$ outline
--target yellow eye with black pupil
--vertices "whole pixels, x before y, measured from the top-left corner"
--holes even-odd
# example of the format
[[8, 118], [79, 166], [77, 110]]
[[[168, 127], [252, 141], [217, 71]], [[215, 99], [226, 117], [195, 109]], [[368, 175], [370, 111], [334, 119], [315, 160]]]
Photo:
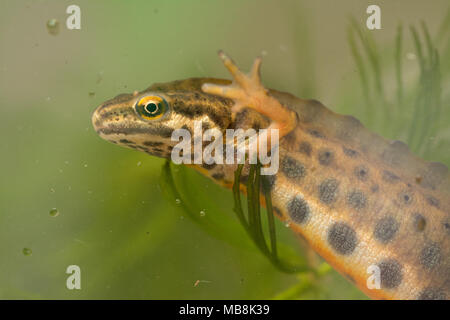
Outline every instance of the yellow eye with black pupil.
[[167, 102], [162, 98], [158, 96], [147, 96], [140, 99], [135, 105], [135, 109], [139, 116], [147, 120], [154, 120], [160, 118], [165, 112], [167, 108]]

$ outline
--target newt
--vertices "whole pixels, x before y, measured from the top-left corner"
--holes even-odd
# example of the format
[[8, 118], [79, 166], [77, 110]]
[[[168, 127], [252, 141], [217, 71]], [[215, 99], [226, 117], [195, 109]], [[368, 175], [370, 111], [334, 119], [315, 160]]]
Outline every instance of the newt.
[[[427, 162], [414, 155], [403, 142], [387, 140], [367, 129], [354, 117], [335, 113], [317, 101], [298, 98], [288, 93], [266, 88], [262, 85], [260, 75], [261, 59], [257, 57], [249, 74], [244, 74], [225, 53], [220, 52], [219, 56], [233, 77], [233, 81], [213, 78], [192, 78], [165, 83], [155, 83], [143, 91], [119, 95], [97, 107], [92, 117], [93, 126], [100, 137], [115, 144], [144, 152], [157, 157], [169, 158], [178, 141], [172, 141], [171, 136], [175, 129], [183, 128], [192, 132], [194, 121], [202, 121], [202, 130], [215, 128], [223, 132], [227, 129], [270, 128], [278, 129], [279, 170], [275, 175], [269, 176], [273, 208], [279, 219], [289, 222], [290, 229], [307, 241], [309, 246], [345, 277], [372, 299], [450, 299], [450, 175], [446, 166], [437, 162]], [[231, 189], [237, 164], [204, 164], [191, 165], [204, 175], [227, 188]], [[372, 266], [378, 267], [381, 288], [369, 289], [367, 285], [368, 270]], [[241, 184], [245, 184], [245, 172], [244, 168]]]

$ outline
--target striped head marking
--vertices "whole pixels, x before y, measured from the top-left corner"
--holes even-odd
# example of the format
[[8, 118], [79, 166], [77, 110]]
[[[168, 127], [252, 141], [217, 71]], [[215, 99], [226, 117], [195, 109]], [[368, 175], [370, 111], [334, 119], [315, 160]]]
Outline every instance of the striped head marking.
[[190, 79], [161, 84], [155, 84], [143, 91], [130, 94], [121, 94], [97, 107], [92, 116], [92, 122], [95, 129], [101, 138], [114, 143], [161, 157], [170, 157], [170, 152], [177, 141], [171, 141], [172, 132], [176, 129], [186, 129], [192, 132], [194, 121], [202, 121], [203, 130], [214, 128], [224, 131], [231, 124], [231, 111], [232, 101], [202, 92], [201, 85], [205, 82], [215, 81], [222, 84], [225, 80], [205, 79], [195, 79]]

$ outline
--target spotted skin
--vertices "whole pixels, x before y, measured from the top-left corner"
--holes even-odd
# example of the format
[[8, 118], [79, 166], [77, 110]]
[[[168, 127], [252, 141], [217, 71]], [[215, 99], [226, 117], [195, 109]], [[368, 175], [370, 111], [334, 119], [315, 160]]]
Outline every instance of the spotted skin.
[[332, 204], [337, 199], [338, 195], [339, 182], [335, 179], [334, 178], [330, 179], [327, 179], [320, 183], [318, 190], [319, 198], [322, 203], [327, 204]]
[[328, 243], [337, 254], [344, 255], [351, 255], [355, 249], [358, 243], [357, 235], [355, 230], [350, 226], [346, 223], [342, 222], [336, 222], [328, 229], [327, 238]]
[[[450, 299], [450, 179], [447, 167], [440, 163], [426, 162], [412, 154], [406, 145], [398, 141], [388, 141], [369, 131], [355, 118], [334, 113], [315, 100], [299, 99], [287, 93], [263, 89], [259, 77], [260, 58], [256, 60], [250, 75], [243, 74], [225, 54], [221, 53], [221, 58], [234, 77], [233, 81], [210, 78], [195, 78], [167, 83], [158, 83], [141, 92], [120, 95], [100, 105], [94, 113], [92, 119], [95, 130], [104, 139], [116, 144], [160, 157], [169, 158], [178, 142], [170, 139], [173, 129], [184, 128], [193, 133], [193, 120], [201, 120], [204, 128], [215, 128], [219, 130], [275, 127], [280, 128], [280, 143], [276, 146], [280, 156], [280, 168], [276, 175], [268, 177], [276, 216], [284, 221], [320, 255], [341, 273], [370, 297], [377, 299]], [[133, 107], [140, 98], [149, 95], [159, 95], [167, 101], [168, 110], [163, 117], [155, 121], [143, 120]], [[232, 187], [236, 165], [190, 165], [226, 188]], [[370, 289], [366, 287], [369, 266], [378, 266], [381, 273], [381, 289]], [[243, 171], [243, 184], [250, 168], [246, 165]]]
[[393, 259], [386, 259], [377, 264], [380, 270], [380, 277], [381, 287], [385, 289], [394, 289], [398, 287], [402, 283], [403, 277], [403, 268], [401, 264], [397, 260]]
[[381, 243], [387, 243], [392, 240], [395, 236], [399, 228], [399, 224], [395, 218], [391, 216], [387, 216], [387, 217], [382, 218], [376, 223], [374, 231], [374, 237]]
[[292, 221], [296, 222], [294, 223], [302, 224], [306, 223], [310, 214], [310, 210], [308, 205], [306, 201], [300, 197], [296, 196], [296, 197], [292, 198], [288, 204], [287, 207], [289, 215]]

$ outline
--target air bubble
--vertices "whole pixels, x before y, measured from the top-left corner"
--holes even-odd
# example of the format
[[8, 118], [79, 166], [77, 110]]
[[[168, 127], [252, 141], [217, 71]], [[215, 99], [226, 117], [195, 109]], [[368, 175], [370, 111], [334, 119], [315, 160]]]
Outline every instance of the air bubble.
[[56, 19], [51, 19], [47, 21], [47, 29], [49, 34], [53, 35], [57, 35], [59, 32], [59, 21]]
[[206, 213], [205, 210], [201, 210], [200, 212], [200, 216], [203, 217], [207, 214]]
[[59, 214], [59, 212], [57, 208], [54, 208], [50, 210], [49, 213], [51, 217], [57, 217]]
[[178, 197], [175, 201], [177, 205], [178, 203], [178, 205], [181, 204], [181, 201]]
[[22, 251], [25, 256], [31, 256], [32, 254], [32, 250], [29, 248], [23, 248], [23, 249]]

